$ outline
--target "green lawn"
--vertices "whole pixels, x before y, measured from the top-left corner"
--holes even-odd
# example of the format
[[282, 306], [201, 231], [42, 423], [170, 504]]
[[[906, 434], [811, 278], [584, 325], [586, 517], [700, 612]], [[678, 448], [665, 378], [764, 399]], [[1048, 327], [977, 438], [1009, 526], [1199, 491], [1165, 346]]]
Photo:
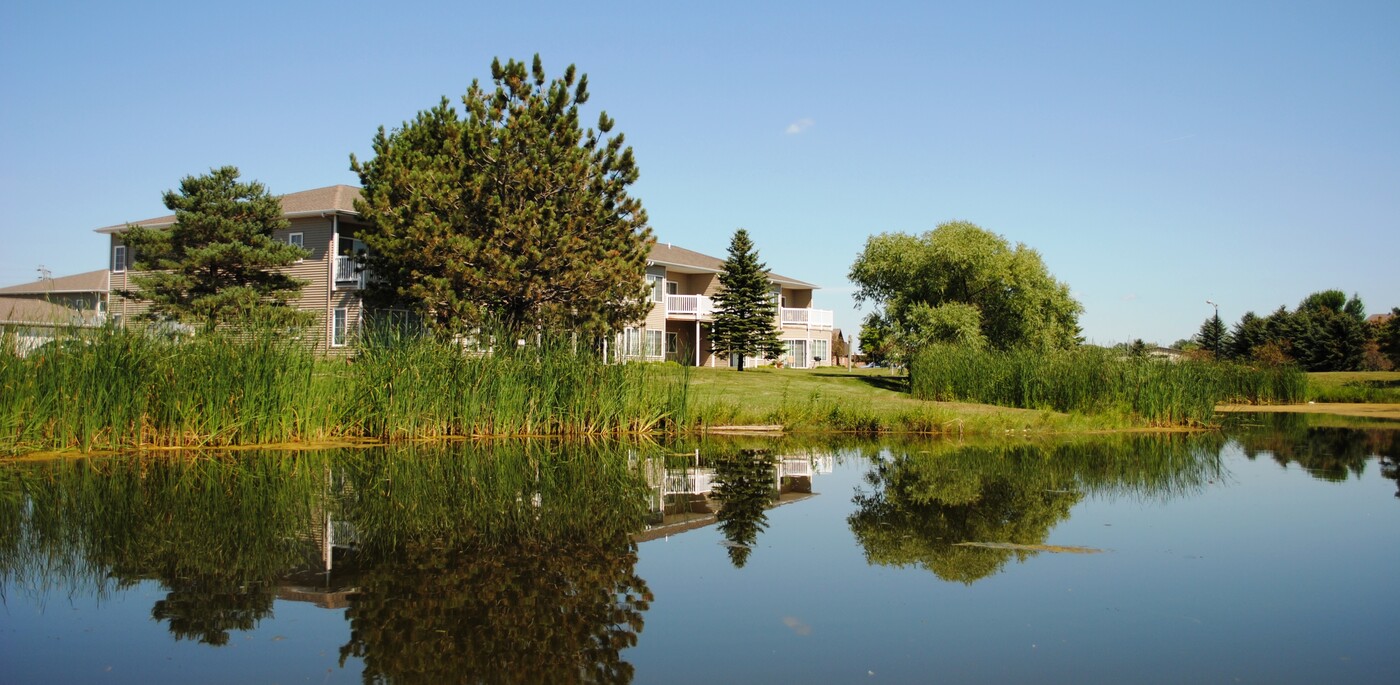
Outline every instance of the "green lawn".
[[1400, 372], [1316, 372], [1308, 374], [1308, 400], [1318, 402], [1377, 403], [1400, 403]]
[[728, 368], [690, 368], [693, 405], [692, 418], [707, 426], [780, 424], [790, 430], [872, 431], [907, 431], [937, 433], [1003, 433], [1009, 431], [1075, 431], [1117, 429], [1135, 427], [1129, 418], [1118, 416], [1073, 416], [1055, 412], [1017, 409], [969, 403], [923, 401], [911, 398], [907, 391], [907, 378], [888, 369], [846, 369], [831, 367], [807, 370], [760, 367], [739, 372]]

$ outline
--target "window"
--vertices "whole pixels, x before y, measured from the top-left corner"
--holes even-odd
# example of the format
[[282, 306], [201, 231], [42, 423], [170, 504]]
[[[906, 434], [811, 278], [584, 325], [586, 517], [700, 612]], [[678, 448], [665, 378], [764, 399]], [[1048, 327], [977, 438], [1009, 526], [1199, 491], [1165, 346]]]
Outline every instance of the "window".
[[[304, 234], [300, 232], [296, 232], [288, 234], [288, 244], [300, 248], [304, 250]], [[303, 258], [297, 258], [297, 263], [304, 262]]]
[[814, 361], [831, 361], [828, 354], [829, 340], [817, 339], [811, 340], [811, 352]]
[[126, 256], [126, 246], [123, 245], [113, 246], [113, 252], [112, 271], [118, 273], [125, 272], [127, 263]]
[[678, 283], [674, 281], [666, 281], [666, 293], [669, 295], [678, 295]]
[[650, 282], [653, 302], [664, 302], [664, 277], [657, 275], [648, 275], [647, 278]]
[[649, 358], [659, 359], [663, 358], [663, 338], [664, 332], [660, 330], [646, 330], [646, 356]]
[[639, 357], [641, 353], [640, 346], [640, 329], [628, 327], [619, 335], [618, 356], [621, 358], [634, 358]]
[[341, 347], [346, 345], [347, 336], [348, 314], [348, 309], [344, 308], [338, 308], [333, 311], [333, 316], [331, 336], [331, 347]]

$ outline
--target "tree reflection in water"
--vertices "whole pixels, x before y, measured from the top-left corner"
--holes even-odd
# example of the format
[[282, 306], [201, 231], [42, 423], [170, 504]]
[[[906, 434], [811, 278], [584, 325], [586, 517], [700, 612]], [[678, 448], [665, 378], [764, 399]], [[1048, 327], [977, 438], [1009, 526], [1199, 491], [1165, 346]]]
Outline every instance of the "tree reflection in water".
[[1279, 413], [1250, 416], [1242, 421], [1231, 433], [1251, 460], [1265, 453], [1281, 466], [1296, 464], [1318, 479], [1339, 482], [1363, 476], [1367, 460], [1380, 457], [1382, 476], [1396, 478], [1394, 465], [1400, 461], [1400, 430], [1396, 430], [1394, 422], [1378, 423], [1333, 416]]
[[646, 481], [630, 466], [628, 448], [583, 449], [506, 444], [484, 447], [370, 449], [335, 453], [256, 453], [107, 458], [6, 465], [0, 473], [0, 582], [41, 594], [54, 587], [104, 594], [146, 580], [158, 581], [167, 591], [150, 612], [179, 640], [194, 639], [215, 646], [229, 644], [231, 632], [251, 630], [274, 611], [275, 596], [335, 598], [324, 605], [348, 606], [351, 636], [341, 658], [362, 657], [366, 682], [627, 682], [633, 673], [620, 651], [636, 642], [651, 593], [635, 572], [636, 546], [629, 536], [643, 524]]
[[141, 580], [158, 580], [169, 593], [152, 608], [152, 618], [165, 622], [176, 639], [193, 639], [213, 645], [227, 645], [230, 631], [249, 630], [271, 614], [276, 583], [285, 570], [305, 565], [314, 557], [303, 541], [314, 524], [310, 506], [319, 481], [303, 460], [257, 457], [237, 461], [203, 455], [48, 461], [5, 473], [19, 492], [6, 493], [5, 502], [27, 502], [0, 550], [0, 577], [26, 580], [30, 587], [94, 588], [99, 597], [111, 589], [130, 586]]
[[341, 649], [342, 659], [359, 656], [365, 663], [365, 682], [629, 682], [633, 671], [619, 653], [636, 643], [651, 596], [645, 582], [635, 574], [636, 546], [628, 536], [640, 526], [645, 512], [644, 483], [618, 454], [578, 453], [565, 458], [519, 447], [499, 446], [469, 455], [395, 453], [355, 460], [347, 465], [344, 514], [360, 535], [362, 569], [350, 608], [351, 640]]
[[718, 450], [709, 457], [715, 472], [715, 496], [722, 504], [716, 515], [719, 530], [726, 540], [728, 553], [732, 564], [737, 568], [744, 567], [759, 534], [767, 528], [766, 510], [777, 500], [778, 494], [776, 483], [775, 460], [766, 450]]
[[1072, 507], [1090, 493], [1166, 498], [1197, 491], [1220, 473], [1219, 450], [1222, 439], [1214, 434], [1205, 436], [1138, 436], [1044, 445], [1019, 443], [978, 446], [942, 445], [899, 448], [871, 456], [873, 465], [866, 478], [871, 490], [858, 492], [854, 499], [858, 510], [847, 519], [870, 563], [897, 566], [920, 566], [944, 580], [969, 584], [998, 572], [1013, 556], [1020, 562], [1038, 552], [967, 546], [957, 543], [984, 542], [1036, 545], [1045, 543], [1051, 529], [1068, 516]]

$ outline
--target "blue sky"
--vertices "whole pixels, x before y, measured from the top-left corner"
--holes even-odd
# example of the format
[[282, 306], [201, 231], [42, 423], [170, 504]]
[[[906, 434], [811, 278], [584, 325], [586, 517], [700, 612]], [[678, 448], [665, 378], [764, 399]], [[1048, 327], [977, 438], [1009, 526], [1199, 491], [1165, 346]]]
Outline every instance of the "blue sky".
[[721, 257], [735, 228], [746, 227], [772, 270], [825, 286], [816, 299], [849, 332], [860, 326], [845, 273], [871, 233], [921, 233], [947, 220], [965, 219], [1037, 250], [1086, 307], [1080, 323], [1091, 342], [1171, 341], [1194, 334], [1216, 300], [1230, 323], [1249, 310], [1264, 313], [1328, 287], [1360, 294], [1372, 314], [1400, 303], [1400, 3], [1390, 2], [963, 3], [506, 3], [4, 3], [0, 26], [0, 286], [32, 280], [40, 263], [59, 275], [104, 267], [107, 247], [94, 228], [163, 214], [159, 196], [183, 176], [231, 163], [278, 194], [357, 180], [347, 167], [350, 152], [366, 157], [377, 126], [394, 127], [445, 95], [456, 100], [475, 77], [489, 82], [489, 61], [540, 53], [551, 76], [572, 62], [590, 77], [589, 121], [606, 108], [636, 152], [642, 179], [635, 185], [659, 239]]

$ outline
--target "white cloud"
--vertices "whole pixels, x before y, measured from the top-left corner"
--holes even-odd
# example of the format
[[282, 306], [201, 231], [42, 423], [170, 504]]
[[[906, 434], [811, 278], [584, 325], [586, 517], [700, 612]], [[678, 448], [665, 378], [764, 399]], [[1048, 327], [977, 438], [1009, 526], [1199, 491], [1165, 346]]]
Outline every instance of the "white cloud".
[[1139, 296], [1135, 293], [1125, 295], [1122, 299], [1125, 302], [1131, 302], [1137, 300]]
[[814, 120], [807, 118], [801, 118], [789, 124], [785, 130], [785, 133], [791, 135], [800, 134], [808, 130], [815, 124]]

